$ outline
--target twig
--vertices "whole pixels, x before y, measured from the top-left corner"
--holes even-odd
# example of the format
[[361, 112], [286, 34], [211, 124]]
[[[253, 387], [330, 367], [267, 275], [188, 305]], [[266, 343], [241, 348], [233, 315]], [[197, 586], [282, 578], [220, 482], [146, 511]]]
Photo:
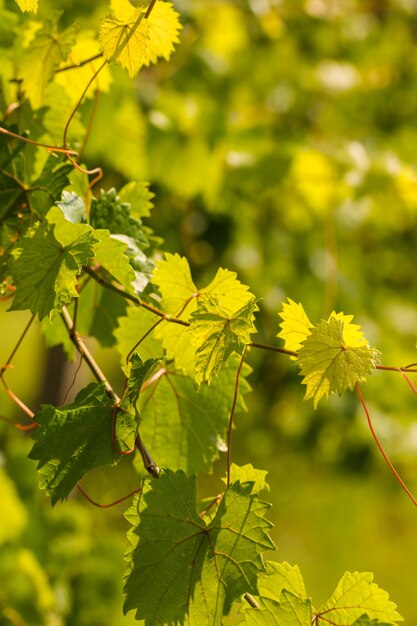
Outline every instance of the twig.
[[143, 488], [139, 488], [120, 498], [110, 503], [104, 504], [99, 503], [91, 498], [80, 484], [76, 486], [85, 499], [93, 505], [99, 508], [104, 509], [112, 507], [128, 499], [137, 493], [141, 493], [142, 489]]
[[114, 402], [115, 404], [119, 404], [120, 399], [113, 389], [109, 382], [83, 340], [75, 329], [73, 321], [66, 307], [64, 306], [61, 313], [62, 318], [68, 332], [70, 338], [79, 353], [85, 361], [97, 380], [104, 383], [106, 391], [109, 396]]
[[237, 402], [239, 383], [240, 376], [243, 365], [247, 352], [248, 346], [245, 346], [241, 358], [238, 369], [236, 374], [234, 394], [232, 406], [229, 421], [228, 431], [227, 448], [227, 484], [226, 482], [227, 489], [230, 485], [230, 477], [231, 455], [231, 445], [232, 435], [233, 419]]
[[417, 502], [416, 500], [398, 473], [388, 457], [379, 440], [373, 427], [370, 415], [362, 395], [360, 388], [358, 384], [356, 384], [356, 387], [359, 398], [366, 415], [369, 428], [374, 439], [384, 459], [390, 468], [395, 477], [409, 497], [413, 503], [417, 508]]

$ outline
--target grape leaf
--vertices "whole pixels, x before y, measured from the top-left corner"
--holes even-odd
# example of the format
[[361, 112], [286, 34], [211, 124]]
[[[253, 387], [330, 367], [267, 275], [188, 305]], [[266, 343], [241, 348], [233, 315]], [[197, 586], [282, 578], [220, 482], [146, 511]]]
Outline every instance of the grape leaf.
[[258, 308], [254, 299], [231, 315], [224, 310], [212, 296], [207, 296], [200, 300], [198, 310], [191, 314], [191, 324], [188, 331], [191, 335], [191, 340], [196, 350], [196, 359], [195, 368], [196, 380], [200, 385], [203, 381], [210, 384], [213, 376], [217, 375], [220, 369], [232, 352], [241, 353], [244, 347], [251, 342], [250, 334], [256, 332], [253, 322], [254, 313]]
[[145, 62], [147, 51], [147, 44], [149, 37], [149, 25], [144, 18], [144, 14], [142, 8], [134, 9], [132, 6], [133, 11], [129, 17], [123, 15], [123, 19], [119, 19], [116, 15], [112, 14], [101, 20], [100, 25], [99, 39], [105, 58], [111, 61], [115, 61], [119, 63], [128, 70], [130, 78], [134, 77]]
[[158, 480], [145, 480], [143, 491], [134, 501], [126, 516], [132, 527], [128, 534], [130, 545], [126, 554], [127, 566], [125, 588], [126, 598], [124, 608], [125, 612], [136, 608], [136, 619], [144, 619], [147, 626], [182, 622], [188, 606], [190, 624], [222, 625], [223, 615], [228, 613], [232, 602], [245, 592], [255, 592], [257, 575], [264, 569], [261, 553], [274, 547], [267, 533], [271, 525], [264, 517], [269, 506], [250, 493], [251, 484], [236, 483], [226, 490], [215, 517], [208, 525], [199, 517], [196, 507], [196, 476], [187, 477], [184, 473], [164, 470]]
[[32, 185], [33, 189], [29, 196], [31, 208], [39, 217], [43, 218], [51, 207], [60, 200], [63, 189], [69, 185], [68, 174], [72, 171], [73, 167], [70, 163], [63, 163], [54, 156], [50, 155], [45, 164], [39, 177]]
[[[302, 305], [296, 303], [288, 297], [288, 303], [283, 303], [282, 310], [279, 314], [283, 321], [280, 323], [281, 331], [276, 335], [284, 340], [285, 349], [297, 352], [302, 345], [304, 340], [311, 334], [311, 329], [313, 325], [308, 318]], [[293, 360], [297, 357], [291, 357]]]
[[36, 13], [38, 9], [38, 0], [16, 0], [16, 1], [20, 8], [23, 12], [30, 11]]
[[35, 442], [28, 457], [39, 462], [37, 467], [41, 475], [40, 487], [50, 493], [52, 505], [68, 497], [70, 492], [87, 472], [97, 467], [116, 464], [121, 457], [112, 448], [113, 403], [106, 393], [104, 383], [92, 383], [80, 391], [73, 403], [61, 409], [48, 405], [43, 405], [35, 415], [35, 421], [40, 425], [34, 432], [32, 436]]
[[373, 581], [373, 573], [354, 573], [346, 572], [342, 577], [330, 599], [316, 613], [316, 624], [331, 621], [333, 625], [348, 626], [356, 624], [356, 620], [365, 615], [371, 620], [376, 620], [377, 624], [386, 623], [394, 625], [403, 619], [396, 610], [396, 605], [389, 598], [388, 593], [378, 587]]
[[84, 201], [77, 193], [64, 190], [60, 200], [56, 202], [67, 220], [73, 223], [87, 223], [87, 214]]
[[259, 609], [250, 609], [245, 611], [245, 618], [244, 623], [250, 626], [310, 626], [312, 623], [312, 609], [310, 599], [303, 599], [284, 589], [278, 601], [268, 598], [261, 598], [259, 601]]
[[179, 16], [173, 7], [172, 3], [159, 0], [154, 6], [148, 19], [149, 29], [149, 38], [144, 65], [148, 66], [152, 63], [157, 63], [158, 57], [162, 57], [166, 60], [169, 59], [174, 49], [174, 44], [179, 42], [178, 32], [182, 27], [178, 20]]
[[118, 444], [123, 451], [133, 449], [139, 425], [139, 414], [136, 405], [141, 389], [142, 385], [157, 362], [155, 359], [149, 359], [144, 363], [137, 353], [134, 353], [130, 360], [130, 371], [125, 390], [119, 406], [116, 412], [115, 433]]
[[48, 214], [48, 219], [41, 223], [35, 232], [21, 239], [17, 248], [13, 251], [14, 257], [11, 269], [15, 280], [16, 288], [16, 293], [10, 310], [30, 309], [34, 314], [39, 313], [39, 319], [43, 318], [54, 310], [61, 311], [63, 306], [69, 303], [73, 297], [78, 297], [77, 286], [77, 276], [81, 271], [82, 267], [92, 255], [92, 247], [96, 241], [93, 235], [93, 230], [89, 225], [73, 224], [67, 221], [58, 207], [53, 207]]
[[282, 592], [284, 589], [301, 598], [306, 600], [306, 593], [303, 579], [298, 566], [292, 566], [286, 562], [281, 563], [269, 561], [266, 564], [266, 573], [261, 575], [258, 582], [259, 595], [264, 598], [270, 598], [275, 600], [279, 600]]
[[[118, 319], [118, 328], [113, 332], [117, 342], [117, 348], [122, 358], [122, 364], [125, 364], [127, 356], [137, 343], [150, 329], [157, 320], [156, 316], [145, 309], [139, 307], [131, 306], [127, 308], [127, 315]], [[140, 344], [136, 349], [143, 359], [151, 357], [156, 357], [162, 355], [162, 345], [155, 337], [154, 333], [150, 333]]]
[[113, 0], [112, 5], [113, 13], [102, 20], [100, 24], [100, 41], [105, 57], [110, 61], [116, 61], [128, 70], [130, 77], [133, 78], [143, 65], [149, 65], [157, 62], [158, 57], [169, 58], [174, 48], [174, 43], [179, 42], [178, 33], [181, 27], [178, 18], [178, 14], [171, 3], [160, 0], [153, 7], [149, 16], [145, 19], [145, 12], [142, 3], [136, 8], [131, 5], [124, 0]]
[[[185, 470], [190, 473], [202, 470], [211, 471], [214, 460], [218, 458], [219, 448], [223, 448], [229, 420], [234, 390], [238, 359], [231, 357], [212, 386], [202, 385], [199, 388], [191, 378], [166, 368], [152, 386], [141, 394], [139, 408], [142, 419], [141, 432], [158, 461], [162, 466]], [[250, 369], [246, 367], [241, 375], [237, 405], [237, 411], [246, 411], [246, 406], [242, 397], [250, 388], [244, 377]]]
[[119, 198], [122, 203], [129, 203], [131, 211], [131, 216], [136, 219], [140, 219], [144, 217], [149, 217], [153, 206], [152, 199], [154, 195], [149, 189], [149, 183], [142, 181], [131, 181], [122, 188], [119, 193]]
[[[234, 463], [232, 463], [230, 467], [230, 483], [238, 482], [238, 481], [242, 483], [249, 482], [253, 483], [252, 493], [258, 493], [261, 491], [265, 490], [269, 491], [269, 486], [266, 480], [267, 471], [255, 469], [250, 463], [243, 466], [239, 466]], [[227, 485], [227, 478], [222, 478], [223, 482]]]
[[[206, 294], [211, 295], [216, 298], [219, 304], [228, 314], [232, 314], [253, 299], [253, 295], [248, 291], [248, 287], [239, 282], [235, 273], [220, 267], [214, 278], [207, 287], [199, 290], [194, 284], [187, 259], [178, 255], [165, 254], [165, 259], [157, 262], [157, 266], [153, 277], [153, 283], [157, 286], [162, 297], [162, 309], [166, 312], [187, 321], [198, 306], [198, 300]], [[194, 375], [194, 369], [195, 349], [192, 344], [186, 327], [175, 324], [164, 323], [158, 327], [156, 334], [162, 341], [168, 357], [174, 359], [177, 368], [190, 375]]]
[[43, 96], [46, 86], [53, 76], [55, 70], [61, 62], [65, 60], [70, 49], [74, 42], [76, 30], [74, 26], [71, 26], [61, 33], [57, 28], [57, 19], [55, 18], [44, 22], [41, 29], [37, 31], [28, 49], [24, 52], [20, 66], [19, 76], [22, 80], [22, 86], [25, 92], [26, 96], [30, 101], [33, 108], [37, 109], [43, 104]]
[[304, 341], [297, 358], [303, 380], [303, 384], [307, 385], [305, 399], [313, 398], [315, 408], [321, 399], [336, 392], [340, 395], [347, 389], [352, 389], [356, 384], [365, 381], [367, 375], [371, 373], [378, 361], [379, 352], [367, 344], [363, 345], [356, 329], [350, 329], [350, 323], [331, 314], [328, 320], [322, 320], [312, 329], [311, 333]]
[[95, 261], [99, 263], [101, 267], [105, 269], [115, 280], [129, 292], [134, 292], [132, 283], [135, 279], [135, 273], [129, 263], [128, 257], [125, 255], [126, 245], [122, 242], [112, 237], [109, 230], [100, 229], [96, 229], [93, 234], [97, 240], [93, 247]]

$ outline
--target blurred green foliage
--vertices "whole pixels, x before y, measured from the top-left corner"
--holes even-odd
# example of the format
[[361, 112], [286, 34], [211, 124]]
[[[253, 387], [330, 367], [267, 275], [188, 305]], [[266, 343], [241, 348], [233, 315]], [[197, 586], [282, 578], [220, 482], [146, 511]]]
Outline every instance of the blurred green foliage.
[[[84, 102], [69, 135], [75, 146], [94, 119], [83, 157], [87, 165], [104, 167], [103, 188], [145, 178], [151, 182], [156, 208], [149, 222], [168, 250], [186, 255], [199, 282], [208, 283], [219, 265], [234, 270], [261, 300], [257, 340], [272, 343], [278, 330], [277, 313], [286, 296], [302, 302], [310, 318], [316, 320], [335, 309], [354, 314], [370, 342], [382, 352], [383, 364], [404, 365], [415, 361], [417, 319], [415, 255], [417, 243], [417, 62], [416, 58], [417, 8], [413, 0], [178, 0], [175, 4], [182, 17], [181, 43], [171, 61], [142, 71], [133, 84], [118, 66], [105, 77], [105, 92]], [[379, 458], [355, 395], [333, 398], [314, 411], [311, 403], [303, 403], [299, 378], [284, 357], [253, 353], [249, 414], [241, 418], [234, 436], [234, 461], [268, 470], [279, 559], [299, 563], [310, 592], [324, 601], [345, 569], [374, 571], [376, 580], [391, 593], [407, 623], [417, 623], [417, 610], [413, 601], [417, 548], [413, 509]], [[77, 496], [53, 509], [38, 488], [34, 465], [26, 457], [30, 445], [25, 435], [0, 422], [0, 623], [9, 626], [108, 626], [133, 623], [133, 616], [120, 618], [122, 559], [127, 524], [121, 518], [122, 505], [111, 511], [95, 510]], [[364, 390], [379, 434], [411, 488], [417, 488], [415, 399], [399, 375], [378, 371]], [[34, 327], [9, 376], [15, 390], [32, 407], [45, 400], [38, 390], [49, 386], [41, 377], [46, 352]], [[14, 98], [13, 59], [20, 45], [15, 31], [25, 37], [28, 21], [12, 0], [0, 2], [3, 83], [0, 88], [0, 107]], [[42, 140], [38, 122], [59, 142], [63, 123], [85, 84], [73, 84], [73, 103], [56, 84], [35, 121], [27, 107], [12, 113]], [[99, 18], [108, 12], [107, 2], [85, 3], [40, 1], [39, 20], [59, 7], [63, 27], [76, 20], [95, 33]], [[116, 476], [100, 469], [87, 485], [104, 503], [134, 488], [134, 476], [122, 462]], [[6, 360], [27, 320], [24, 313], [10, 320], [2, 306], [1, 363]], [[214, 475], [201, 480], [201, 496], [222, 490], [219, 478], [225, 471], [221, 460]], [[118, 358], [109, 350], [100, 353], [110, 376]], [[10, 416], [15, 409], [5, 394], [0, 399], [0, 412]]]

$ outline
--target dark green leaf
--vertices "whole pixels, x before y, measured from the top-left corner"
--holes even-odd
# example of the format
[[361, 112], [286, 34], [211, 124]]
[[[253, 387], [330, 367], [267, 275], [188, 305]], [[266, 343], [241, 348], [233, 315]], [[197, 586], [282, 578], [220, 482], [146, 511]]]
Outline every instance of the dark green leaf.
[[128, 534], [130, 545], [126, 557], [128, 564], [125, 587], [126, 598], [125, 611], [136, 609], [136, 619], [145, 619], [146, 626], [159, 626], [183, 621], [187, 612], [189, 624], [217, 626], [223, 624], [223, 616], [229, 612], [232, 602], [246, 592], [256, 592], [257, 576], [264, 568], [261, 553], [274, 547], [267, 533], [271, 525], [264, 517], [269, 506], [251, 494], [251, 484], [241, 485], [237, 483], [226, 490], [215, 517], [208, 525], [199, 517], [196, 507], [196, 476], [187, 477], [184, 473], [164, 470], [158, 480], [145, 480], [143, 491], [134, 501], [126, 516], [133, 527]]
[[104, 384], [91, 383], [79, 393], [73, 403], [61, 409], [48, 405], [43, 405], [35, 415], [35, 420], [40, 426], [34, 431], [33, 438], [35, 442], [28, 457], [39, 461], [38, 466], [41, 476], [40, 486], [50, 494], [52, 506], [58, 501], [67, 498], [71, 491], [87, 472], [95, 468], [117, 463], [120, 457], [112, 448], [113, 401], [106, 395]]

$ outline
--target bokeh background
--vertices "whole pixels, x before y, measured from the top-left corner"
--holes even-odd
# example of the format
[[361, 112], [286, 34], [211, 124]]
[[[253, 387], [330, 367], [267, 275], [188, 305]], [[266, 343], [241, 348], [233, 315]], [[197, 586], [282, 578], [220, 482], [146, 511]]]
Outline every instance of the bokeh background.
[[[86, 164], [104, 167], [103, 188], [118, 187], [131, 179], [149, 180], [156, 204], [149, 224], [165, 241], [163, 248], [188, 257], [197, 283], [205, 284], [220, 266], [235, 270], [260, 300], [257, 342], [274, 343], [278, 329], [278, 312], [287, 296], [302, 302], [312, 322], [339, 310], [355, 315], [369, 341], [381, 351], [383, 364], [399, 366], [417, 361], [417, 4], [412, 0], [176, 0], [183, 27], [181, 42], [171, 60], [142, 71], [132, 84], [123, 69], [113, 67], [106, 92], [84, 103], [70, 132], [82, 137], [94, 108], [94, 122], [84, 154]], [[233, 461], [268, 470], [273, 537], [278, 547], [274, 558], [299, 565], [316, 606], [328, 598], [344, 570], [374, 571], [377, 584], [388, 590], [408, 625], [417, 624], [415, 585], [417, 570], [417, 512], [383, 461], [373, 441], [357, 396], [353, 392], [321, 403], [315, 412], [311, 402], [305, 403], [299, 376], [285, 356], [252, 351], [248, 360], [253, 369], [248, 413], [238, 417], [233, 443]], [[0, 624], [19, 626], [106, 626], [135, 624], [133, 616], [121, 617], [123, 558], [127, 523], [123, 518], [124, 504], [108, 510], [97, 510], [76, 495], [53, 509], [37, 485], [36, 465], [25, 457], [31, 446], [30, 438], [0, 421]], [[417, 491], [417, 400], [400, 375], [377, 371], [363, 389], [378, 435], [411, 490]], [[8, 382], [32, 409], [42, 402], [62, 401], [78, 364], [64, 365], [59, 348], [48, 352], [39, 327], [34, 323], [8, 374]], [[133, 489], [138, 481], [127, 460], [115, 469], [96, 471], [84, 482], [93, 496], [105, 503]], [[63, 23], [77, 22], [95, 31], [109, 4], [40, 0], [40, 20], [59, 7]], [[1, 303], [1, 363], [5, 362], [29, 318], [25, 313], [6, 313], [7, 303]], [[219, 492], [226, 462], [222, 457], [211, 476], [202, 477], [199, 488], [203, 497]], [[108, 375], [117, 386], [119, 355], [92, 343]], [[49, 125], [58, 133], [72, 102], [62, 90], [59, 113], [51, 96]], [[0, 25], [13, 14], [25, 24], [12, 0], [0, 0]], [[19, 419], [20, 413], [4, 393], [0, 397], [0, 414]], [[82, 366], [76, 382], [84, 385], [89, 376]], [[74, 85], [75, 99], [84, 86]]]

